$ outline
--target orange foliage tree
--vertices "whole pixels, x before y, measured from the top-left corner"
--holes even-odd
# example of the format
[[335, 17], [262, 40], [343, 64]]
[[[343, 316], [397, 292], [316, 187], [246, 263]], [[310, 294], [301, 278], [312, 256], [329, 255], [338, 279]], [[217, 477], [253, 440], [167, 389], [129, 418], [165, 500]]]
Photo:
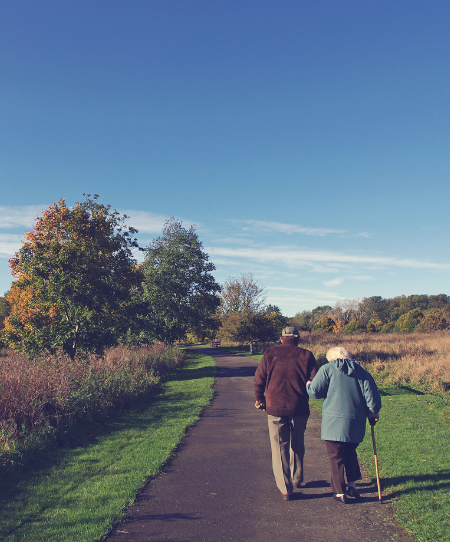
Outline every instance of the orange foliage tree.
[[131, 295], [141, 282], [141, 275], [132, 256], [132, 248], [139, 248], [133, 235], [138, 231], [125, 226], [126, 215], [120, 216], [118, 212], [96, 202], [98, 196], [85, 195], [85, 201], [70, 209], [63, 199], [53, 204], [36, 219], [34, 229], [26, 233], [23, 246], [10, 260], [10, 269], [15, 280], [7, 297], [10, 307], [10, 313], [5, 322], [4, 336], [9, 346], [32, 357], [44, 350], [54, 351], [61, 347], [73, 358], [78, 350], [100, 352], [107, 346], [116, 344], [129, 325]]

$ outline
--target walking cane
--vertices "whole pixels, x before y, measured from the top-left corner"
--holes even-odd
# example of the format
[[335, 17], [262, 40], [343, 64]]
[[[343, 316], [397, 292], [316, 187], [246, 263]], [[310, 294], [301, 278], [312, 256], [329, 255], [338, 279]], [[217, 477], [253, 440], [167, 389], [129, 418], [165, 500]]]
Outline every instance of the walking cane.
[[377, 481], [379, 500], [380, 503], [382, 503], [382, 499], [380, 481], [378, 465], [378, 461], [377, 456], [375, 439], [374, 430], [374, 425], [371, 424], [371, 432], [373, 447], [375, 463]]

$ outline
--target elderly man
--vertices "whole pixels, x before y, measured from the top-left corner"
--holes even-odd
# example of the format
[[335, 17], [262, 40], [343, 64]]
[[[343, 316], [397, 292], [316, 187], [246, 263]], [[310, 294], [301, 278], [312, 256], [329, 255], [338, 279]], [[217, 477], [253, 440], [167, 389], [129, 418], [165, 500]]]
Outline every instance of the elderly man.
[[[324, 399], [322, 409], [321, 439], [325, 441], [331, 473], [331, 487], [334, 499], [342, 503], [347, 504], [347, 495], [356, 499], [360, 498], [355, 482], [361, 478], [356, 449], [358, 445], [364, 438], [367, 417], [373, 426], [378, 419], [378, 413], [381, 407], [381, 399], [379, 391], [371, 375], [355, 361], [351, 359], [351, 355], [344, 347], [333, 347], [327, 351], [326, 356], [329, 363], [322, 366], [312, 381], [307, 383], [308, 394], [311, 398]], [[347, 489], [345, 483], [344, 472], [347, 479]]]
[[283, 499], [290, 500], [295, 487], [299, 487], [303, 481], [304, 435], [309, 414], [309, 400], [306, 389], [306, 382], [312, 379], [318, 371], [316, 360], [311, 352], [298, 346], [300, 337], [297, 329], [293, 327], [287, 327], [282, 330], [281, 345], [274, 346], [266, 350], [262, 360], [256, 371], [254, 379], [254, 385], [256, 400], [255, 407], [267, 411], [269, 432], [272, 454], [272, 463], [276, 484], [282, 495]]

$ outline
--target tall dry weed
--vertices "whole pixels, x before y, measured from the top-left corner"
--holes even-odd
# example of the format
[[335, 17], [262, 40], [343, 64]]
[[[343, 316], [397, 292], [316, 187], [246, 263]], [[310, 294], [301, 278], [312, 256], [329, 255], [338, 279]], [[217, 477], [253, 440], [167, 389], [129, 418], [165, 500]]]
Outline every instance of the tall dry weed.
[[352, 353], [354, 359], [358, 360], [367, 370], [387, 383], [398, 385], [418, 384], [434, 391], [448, 391], [450, 387], [450, 334], [447, 330], [428, 333], [357, 334], [351, 335], [321, 332], [301, 333], [301, 342], [311, 349], [319, 360], [324, 361], [326, 351], [333, 346], [342, 346]]
[[44, 355], [32, 360], [18, 353], [4, 350], [0, 352], [0, 451], [8, 451], [15, 442], [25, 442], [29, 436], [35, 434], [45, 427], [57, 427], [61, 420], [72, 421], [85, 417], [97, 418], [106, 414], [113, 408], [123, 406], [155, 385], [162, 374], [173, 370], [184, 362], [184, 354], [178, 349], [157, 342], [156, 344], [131, 348], [120, 346], [108, 349], [103, 356], [91, 355], [85, 358], [77, 358], [73, 360], [61, 352], [56, 355]]

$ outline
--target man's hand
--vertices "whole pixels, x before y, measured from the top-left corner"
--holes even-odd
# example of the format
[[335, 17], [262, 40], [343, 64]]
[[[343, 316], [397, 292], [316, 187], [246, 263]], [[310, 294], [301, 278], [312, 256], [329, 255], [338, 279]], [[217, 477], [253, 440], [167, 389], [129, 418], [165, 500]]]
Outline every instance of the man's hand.
[[265, 402], [259, 401], [257, 400], [255, 403], [255, 407], [264, 411], [265, 411], [266, 407], [266, 406]]

